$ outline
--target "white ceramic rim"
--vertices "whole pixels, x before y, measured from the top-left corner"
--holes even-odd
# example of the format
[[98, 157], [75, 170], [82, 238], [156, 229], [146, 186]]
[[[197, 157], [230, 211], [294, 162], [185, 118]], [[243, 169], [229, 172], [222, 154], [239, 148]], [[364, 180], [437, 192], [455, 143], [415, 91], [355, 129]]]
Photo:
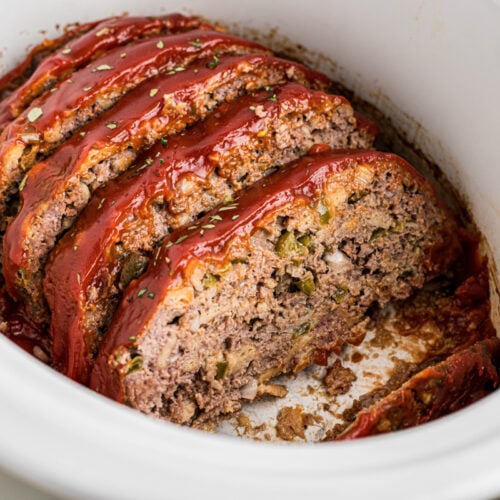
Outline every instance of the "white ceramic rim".
[[[416, 429], [355, 442], [315, 445], [272, 445], [203, 434], [155, 421], [105, 399], [60, 376], [0, 337], [1, 366], [0, 371], [0, 466], [52, 492], [82, 498], [210, 498], [233, 497], [245, 499], [286, 497], [290, 499], [329, 494], [348, 499], [363, 496], [391, 498], [488, 498], [500, 492], [500, 393], [495, 394], [458, 413]], [[472, 206], [497, 258], [500, 246], [496, 186], [488, 179], [495, 178], [500, 149], [497, 135], [481, 136], [482, 128], [469, 120], [468, 109], [459, 105], [466, 95], [492, 130], [500, 130], [492, 98], [500, 85], [499, 53], [500, 46], [498, 2], [483, 0], [470, 5], [466, 2], [385, 0], [377, 4], [378, 26], [390, 35], [381, 43], [377, 55], [367, 54], [366, 47], [377, 40], [359, 42], [345, 35], [355, 26], [369, 34], [370, 16], [358, 16], [370, 6], [362, 0], [321, 2], [254, 2], [248, 11], [235, 2], [188, 0], [162, 6], [163, 11], [174, 11], [184, 4], [192, 11], [253, 26], [279, 25], [299, 42], [314, 49], [335, 43], [339, 58], [338, 75], [365, 97], [389, 112], [402, 127], [405, 123], [404, 110], [427, 127], [428, 138], [416, 129], [413, 137], [470, 196]], [[77, 3], [69, 11], [64, 0], [45, 2], [25, 2], [5, 10], [3, 26], [15, 26], [26, 12], [31, 14], [26, 19], [27, 30], [76, 19], [86, 20], [124, 11], [156, 13], [159, 9], [153, 0], [143, 0], [139, 6], [131, 0], [102, 1], [94, 5]], [[400, 34], [409, 29], [416, 42], [424, 44], [435, 74], [420, 83], [426, 102], [414, 101], [414, 75], [429, 70], [416, 48]], [[396, 57], [402, 50], [410, 61], [398, 61], [397, 82], [385, 81], [379, 71], [381, 51], [385, 57]], [[467, 81], [459, 80], [461, 64], [480, 79], [482, 92], [468, 93]], [[438, 89], [441, 99], [434, 109], [453, 109], [455, 126], [432, 109], [432, 91]], [[474, 42], [486, 52], [480, 56], [491, 62], [488, 76], [480, 76], [484, 65], [473, 50]], [[449, 50], [452, 43], [460, 54], [458, 62], [441, 57], [439, 51]], [[392, 97], [390, 103], [366, 88], [377, 83]], [[426, 141], [433, 136], [455, 147], [448, 157], [445, 149]], [[459, 140], [465, 132], [474, 144], [481, 144], [481, 151], [475, 151]], [[448, 88], [436, 69], [442, 66], [455, 84]], [[326, 31], [340, 11], [343, 16], [335, 34]], [[301, 27], [318, 26], [317, 32], [301, 33]], [[482, 178], [476, 177], [476, 165], [485, 170]], [[461, 37], [470, 28], [475, 38]], [[477, 29], [468, 23], [472, 12]], [[360, 74], [371, 75], [371, 81], [364, 81]]]

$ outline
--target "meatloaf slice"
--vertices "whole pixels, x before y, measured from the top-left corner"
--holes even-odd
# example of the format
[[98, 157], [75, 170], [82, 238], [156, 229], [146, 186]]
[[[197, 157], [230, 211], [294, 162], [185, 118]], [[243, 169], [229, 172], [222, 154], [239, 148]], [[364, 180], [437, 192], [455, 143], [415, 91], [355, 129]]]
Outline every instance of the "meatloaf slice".
[[0, 99], [4, 99], [16, 89], [27, 81], [43, 60], [67, 43], [90, 30], [101, 21], [96, 21], [79, 25], [78, 24], [68, 29], [59, 37], [52, 39], [46, 39], [42, 42], [31, 49], [23, 61], [6, 73], [0, 77]]
[[394, 298], [404, 298], [429, 279], [445, 271], [460, 250], [455, 223], [430, 186], [410, 165], [395, 155], [380, 152], [339, 150], [305, 157], [260, 182], [231, 201], [208, 213], [192, 226], [174, 232], [166, 238], [145, 274], [128, 286], [102, 344], [90, 379], [92, 389], [156, 417], [198, 427], [211, 426], [221, 415], [239, 409], [243, 398], [253, 400], [260, 384], [281, 373], [300, 371], [312, 362], [315, 351], [339, 349], [344, 342], [359, 341], [359, 328], [373, 304], [383, 305]]
[[10, 194], [16, 191], [24, 173], [42, 156], [46, 155], [78, 128], [111, 106], [128, 92], [145, 80], [162, 73], [174, 74], [183, 71], [188, 63], [211, 55], [217, 61], [220, 54], [270, 53], [267, 49], [258, 44], [229, 35], [209, 30], [196, 30], [178, 35], [158, 36], [135, 42], [125, 48], [119, 47], [112, 50], [86, 67], [72, 74], [71, 78], [62, 82], [51, 92], [45, 94], [33, 102], [31, 107], [23, 112], [18, 119], [10, 124], [2, 133], [0, 147], [0, 214], [4, 210]]
[[500, 339], [493, 337], [479, 342], [464, 350], [449, 356], [445, 360], [418, 373], [411, 378], [398, 389], [392, 392], [369, 408], [359, 413], [355, 420], [337, 439], [346, 440], [369, 436], [419, 425], [460, 409], [484, 397], [497, 387], [499, 378], [497, 369], [500, 365]]
[[[15, 297], [27, 298], [30, 312], [34, 318], [43, 319], [42, 271], [48, 255], [60, 234], [70, 226], [75, 218], [88, 202], [93, 191], [125, 170], [134, 160], [138, 151], [163, 136], [177, 132], [211, 112], [217, 105], [235, 98], [242, 93], [267, 85], [273, 85], [291, 78], [314, 85], [320, 75], [293, 62], [258, 54], [250, 56], [219, 58], [216, 66], [212, 65], [213, 58], [202, 60], [187, 69], [169, 76], [160, 75], [143, 83], [125, 97], [115, 106], [94, 120], [66, 142], [48, 159], [39, 163], [29, 172], [21, 194], [22, 209], [7, 229], [3, 262], [7, 289]], [[346, 126], [355, 127], [351, 109], [346, 102], [347, 112], [351, 114], [351, 124]]]
[[[174, 228], [190, 223], [202, 212], [213, 208], [224, 199], [229, 199], [237, 190], [249, 185], [279, 166], [306, 153], [315, 144], [323, 143], [334, 146], [369, 147], [372, 141], [360, 137], [350, 104], [343, 98], [309, 90], [298, 84], [288, 83], [244, 97], [220, 108], [205, 120], [182, 135], [163, 141], [144, 153], [135, 168], [97, 192], [73, 228], [58, 245], [46, 268], [45, 291], [52, 314], [51, 333], [53, 340], [53, 361], [58, 370], [84, 383], [88, 376], [89, 359], [93, 358], [101, 333], [106, 326], [122, 291], [132, 278], [140, 274], [156, 244]], [[81, 276], [79, 287], [72, 286], [77, 274]], [[80, 353], [75, 351], [77, 345], [81, 346]], [[72, 314], [59, 314], [63, 310]]]
[[[44, 59], [29, 78], [7, 98], [0, 102], [0, 130], [12, 119], [17, 117], [29, 104], [36, 97], [52, 87], [56, 82], [65, 78], [77, 69], [86, 65], [105, 51], [115, 47], [124, 45], [137, 38], [162, 32], [175, 33], [200, 28], [201, 23], [199, 19], [178, 14], [172, 14], [161, 17], [117, 17], [104, 20], [79, 37], [72, 41], [64, 40], [64, 47]], [[61, 41], [57, 40], [60, 48]]]

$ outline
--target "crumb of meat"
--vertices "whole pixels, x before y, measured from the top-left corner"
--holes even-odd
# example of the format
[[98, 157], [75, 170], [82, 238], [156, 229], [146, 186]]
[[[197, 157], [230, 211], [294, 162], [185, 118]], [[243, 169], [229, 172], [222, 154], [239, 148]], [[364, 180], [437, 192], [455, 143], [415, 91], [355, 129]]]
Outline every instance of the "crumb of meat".
[[5, 321], [1, 321], [0, 319], [0, 332], [5, 334], [7, 332], [8, 328], [8, 323]]
[[306, 424], [304, 420], [304, 415], [302, 405], [298, 405], [293, 408], [291, 407], [283, 407], [279, 412], [277, 416], [276, 433], [279, 438], [288, 441], [293, 441], [297, 436], [305, 440], [305, 434]]
[[278, 384], [266, 384], [264, 385], [260, 385], [257, 392], [258, 396], [266, 395], [274, 397], [283, 398], [288, 394], [288, 390], [285, 386]]
[[349, 391], [353, 382], [358, 378], [351, 369], [347, 367], [343, 367], [341, 362], [337, 359], [334, 363], [328, 370], [326, 375], [323, 380], [329, 395], [334, 396], [345, 394]]
[[356, 351], [352, 353], [351, 358], [351, 362], [356, 363], [358, 363], [363, 360], [364, 356], [363, 354], [358, 351]]
[[237, 422], [238, 432], [239, 436], [243, 436], [257, 440], [259, 440], [258, 435], [266, 430], [268, 424], [264, 423], [260, 425], [254, 427], [251, 420], [247, 414], [240, 412], [237, 417]]
[[316, 415], [311, 413], [304, 413], [304, 416], [303, 421], [305, 426], [307, 427], [311, 425], [318, 424], [322, 424], [324, 423], [324, 419], [320, 415]]
[[347, 342], [353, 345], [357, 346], [361, 344], [365, 337], [367, 332], [367, 326], [370, 321], [370, 318], [366, 318], [352, 327], [349, 337], [347, 338]]
[[251, 421], [249, 417], [245, 414], [244, 413], [240, 413], [237, 418], [237, 422], [238, 426], [243, 428], [244, 429], [243, 433], [248, 433], [252, 428]]
[[394, 337], [393, 332], [386, 328], [381, 327], [376, 329], [376, 335], [368, 342], [374, 347], [378, 347], [382, 349], [386, 348], [394, 343]]

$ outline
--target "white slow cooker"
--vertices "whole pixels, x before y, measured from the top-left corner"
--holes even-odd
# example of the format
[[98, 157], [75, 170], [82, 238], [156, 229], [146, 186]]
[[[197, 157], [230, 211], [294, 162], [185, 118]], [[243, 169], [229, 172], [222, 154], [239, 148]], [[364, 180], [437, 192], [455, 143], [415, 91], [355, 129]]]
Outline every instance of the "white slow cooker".
[[[170, 498], [183, 499], [343, 498], [427, 499], [488, 498], [500, 495], [500, 391], [460, 412], [415, 429], [351, 442], [293, 446], [259, 443], [217, 435], [208, 435], [152, 420], [68, 381], [0, 336], [0, 469], [55, 495], [83, 498], [138, 499]], [[115, 14], [157, 14], [175, 11], [200, 14], [231, 26], [244, 26], [260, 31], [268, 43], [286, 38], [327, 56], [337, 64], [317, 58], [318, 65], [391, 117], [398, 128], [443, 170], [467, 202], [496, 262], [500, 262], [500, 105], [497, 96], [500, 86], [500, 1], [386, 0], [371, 1], [307, 0], [232, 2], [221, 0], [141, 0], [101, 0], [97, 2], [69, 2], [62, 0], [26, 0], [3, 5], [0, 21], [0, 71], [5, 71], [24, 55], [26, 47], [45, 36], [55, 35], [57, 26], [73, 21], [86, 21]], [[499, 317], [495, 300], [492, 317]]]

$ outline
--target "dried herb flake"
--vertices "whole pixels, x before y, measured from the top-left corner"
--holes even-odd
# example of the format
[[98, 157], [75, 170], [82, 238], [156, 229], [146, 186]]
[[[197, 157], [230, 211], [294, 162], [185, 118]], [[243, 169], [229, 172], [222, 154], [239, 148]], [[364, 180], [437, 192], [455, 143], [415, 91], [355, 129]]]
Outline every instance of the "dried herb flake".
[[43, 114], [43, 110], [39, 107], [33, 107], [29, 112], [27, 116], [29, 122], [33, 123], [34, 122], [40, 118]]
[[113, 69], [113, 67], [107, 64], [101, 64], [92, 70], [92, 72], [97, 72], [109, 70]]

